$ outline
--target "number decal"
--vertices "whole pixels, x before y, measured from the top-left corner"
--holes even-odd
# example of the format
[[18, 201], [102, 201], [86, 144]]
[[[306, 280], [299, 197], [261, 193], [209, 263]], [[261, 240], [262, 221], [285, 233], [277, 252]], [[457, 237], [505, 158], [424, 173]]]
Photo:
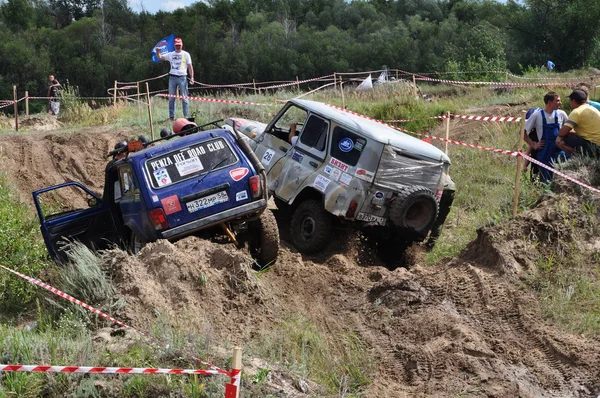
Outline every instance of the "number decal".
[[266, 166], [268, 166], [274, 157], [275, 151], [271, 149], [268, 149], [263, 156], [261, 160], [261, 163]]

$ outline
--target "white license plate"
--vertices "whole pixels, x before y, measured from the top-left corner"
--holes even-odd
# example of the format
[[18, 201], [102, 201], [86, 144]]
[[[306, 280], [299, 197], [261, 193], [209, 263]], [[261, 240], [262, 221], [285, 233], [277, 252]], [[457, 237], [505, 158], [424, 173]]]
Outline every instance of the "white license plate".
[[209, 195], [186, 203], [187, 208], [189, 213], [192, 213], [215, 205], [226, 202], [228, 201], [228, 197], [226, 191], [222, 191], [215, 194]]
[[358, 213], [356, 217], [356, 220], [369, 222], [372, 223], [376, 223], [379, 225], [385, 225], [386, 221], [385, 217], [381, 217], [366, 213]]

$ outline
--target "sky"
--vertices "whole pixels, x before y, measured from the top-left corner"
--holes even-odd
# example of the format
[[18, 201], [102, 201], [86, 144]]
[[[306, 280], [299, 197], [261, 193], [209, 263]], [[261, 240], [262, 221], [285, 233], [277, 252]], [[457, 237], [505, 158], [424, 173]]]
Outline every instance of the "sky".
[[200, 0], [129, 0], [129, 4], [133, 11], [138, 12], [144, 10], [152, 14], [154, 14], [160, 11], [171, 12], [179, 8], [183, 8], [192, 4]]

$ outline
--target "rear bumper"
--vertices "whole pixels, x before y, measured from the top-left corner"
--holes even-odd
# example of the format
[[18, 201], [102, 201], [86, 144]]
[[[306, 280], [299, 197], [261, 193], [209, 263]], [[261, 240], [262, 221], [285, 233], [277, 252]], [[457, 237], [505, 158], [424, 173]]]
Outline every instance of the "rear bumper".
[[201, 229], [207, 228], [225, 222], [256, 213], [267, 207], [267, 202], [264, 198], [232, 209], [231, 209], [179, 226], [167, 230], [163, 232], [159, 232], [159, 237], [165, 239], [172, 239], [185, 236]]

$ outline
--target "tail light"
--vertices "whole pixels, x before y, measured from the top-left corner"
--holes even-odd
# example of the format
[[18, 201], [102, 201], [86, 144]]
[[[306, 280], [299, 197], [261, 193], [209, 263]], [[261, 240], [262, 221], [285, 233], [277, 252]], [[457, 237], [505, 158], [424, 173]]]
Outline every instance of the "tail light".
[[249, 178], [249, 186], [252, 198], [255, 199], [259, 198], [262, 194], [261, 183], [260, 176], [256, 175]]
[[166, 229], [170, 228], [169, 227], [165, 214], [161, 208], [155, 208], [157, 209], [150, 210], [149, 214], [151, 221], [154, 226], [156, 230]]
[[354, 218], [355, 216], [358, 205], [359, 204], [355, 201], [351, 201], [351, 202], [346, 213], [346, 217], [349, 218]]

